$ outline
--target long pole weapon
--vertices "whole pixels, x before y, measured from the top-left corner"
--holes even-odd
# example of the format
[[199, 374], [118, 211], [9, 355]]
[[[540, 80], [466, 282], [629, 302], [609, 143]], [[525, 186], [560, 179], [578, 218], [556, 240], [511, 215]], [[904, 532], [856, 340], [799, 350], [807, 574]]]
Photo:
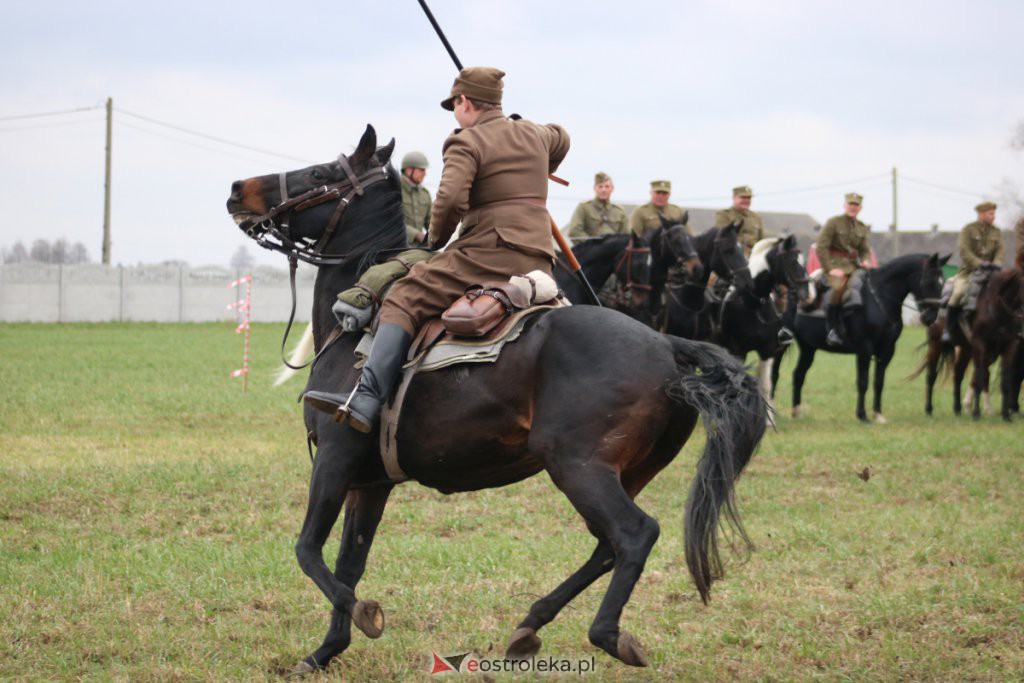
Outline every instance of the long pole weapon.
[[[549, 213], [552, 234], [560, 249], [567, 260], [571, 269], [583, 287], [592, 304], [601, 306], [598, 296], [586, 277], [568, 242]], [[464, 68], [462, 64], [440, 26], [426, 3], [426, 0], [417, 0], [459, 72]], [[550, 179], [568, 187], [568, 182], [552, 174], [548, 174]]]

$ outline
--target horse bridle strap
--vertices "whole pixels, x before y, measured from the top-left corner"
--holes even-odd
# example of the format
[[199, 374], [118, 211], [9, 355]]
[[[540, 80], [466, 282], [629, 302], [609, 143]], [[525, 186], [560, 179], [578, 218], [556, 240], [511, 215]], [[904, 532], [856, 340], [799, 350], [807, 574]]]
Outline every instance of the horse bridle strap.
[[625, 288], [630, 289], [652, 290], [651, 284], [640, 284], [633, 282], [632, 275], [632, 254], [650, 254], [651, 250], [649, 247], [634, 247], [634, 241], [631, 237], [622, 256], [616, 266], [614, 272], [618, 273], [619, 269], [625, 264], [626, 268], [626, 281]]

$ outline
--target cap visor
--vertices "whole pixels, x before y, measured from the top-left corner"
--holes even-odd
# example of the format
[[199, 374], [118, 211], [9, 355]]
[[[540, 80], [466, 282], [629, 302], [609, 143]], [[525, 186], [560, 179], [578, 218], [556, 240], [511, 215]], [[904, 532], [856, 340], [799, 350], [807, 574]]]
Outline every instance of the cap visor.
[[454, 111], [454, 101], [457, 96], [453, 96], [441, 101], [440, 106], [444, 109], [450, 111]]

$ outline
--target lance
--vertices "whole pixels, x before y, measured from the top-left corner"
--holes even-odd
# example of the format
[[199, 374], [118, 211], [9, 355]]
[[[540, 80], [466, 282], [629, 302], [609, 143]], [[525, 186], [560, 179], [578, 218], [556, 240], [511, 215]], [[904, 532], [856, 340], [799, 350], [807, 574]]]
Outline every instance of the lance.
[[[579, 281], [591, 303], [597, 306], [601, 306], [598, 296], [586, 277], [568, 242], [549, 213], [549, 218], [552, 235], [569, 264], [570, 268]], [[460, 71], [464, 68], [451, 45], [427, 4], [425, 0], [417, 0], [425, 14], [458, 70]], [[548, 179], [568, 187], [568, 182], [550, 173]]]

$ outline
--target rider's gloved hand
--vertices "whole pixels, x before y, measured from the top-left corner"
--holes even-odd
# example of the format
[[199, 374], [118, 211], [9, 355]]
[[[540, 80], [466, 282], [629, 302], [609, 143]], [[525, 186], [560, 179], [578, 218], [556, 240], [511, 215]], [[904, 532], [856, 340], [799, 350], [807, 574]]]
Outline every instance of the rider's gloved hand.
[[372, 316], [373, 309], [372, 305], [366, 308], [357, 308], [338, 299], [332, 307], [332, 311], [338, 320], [345, 332], [354, 332], [362, 329], [368, 325]]

